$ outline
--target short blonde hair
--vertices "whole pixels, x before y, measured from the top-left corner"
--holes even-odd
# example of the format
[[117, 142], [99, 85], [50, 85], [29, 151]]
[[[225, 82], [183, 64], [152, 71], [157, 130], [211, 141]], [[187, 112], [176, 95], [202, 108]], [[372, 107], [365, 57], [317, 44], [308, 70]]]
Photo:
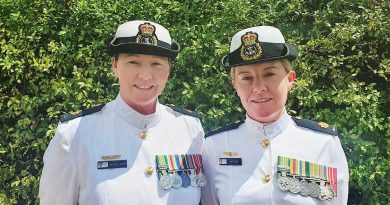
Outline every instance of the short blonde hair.
[[[290, 61], [287, 59], [280, 59], [281, 62], [286, 72], [289, 73], [292, 69], [292, 67]], [[232, 67], [230, 73], [230, 75], [232, 80], [236, 77], [234, 76], [235, 74], [235, 68], [237, 67]]]

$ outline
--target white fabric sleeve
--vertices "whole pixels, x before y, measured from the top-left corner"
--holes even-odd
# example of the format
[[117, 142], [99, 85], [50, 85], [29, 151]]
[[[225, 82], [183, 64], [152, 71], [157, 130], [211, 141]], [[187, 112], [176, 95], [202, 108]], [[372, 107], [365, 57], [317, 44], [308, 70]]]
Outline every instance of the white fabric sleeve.
[[207, 180], [207, 182], [206, 186], [202, 187], [201, 190], [201, 201], [202, 205], [219, 205], [219, 202], [218, 195], [214, 178], [215, 176], [215, 163], [213, 163], [215, 158], [214, 153], [212, 147], [212, 142], [210, 139], [206, 139], [204, 145], [202, 154], [203, 162], [204, 169]]
[[39, 190], [40, 205], [74, 205], [78, 203], [78, 196], [77, 173], [75, 162], [71, 151], [69, 142], [65, 136], [66, 132], [62, 133], [58, 130], [62, 129], [60, 124], [54, 137], [47, 148], [43, 157], [44, 165], [40, 181]]
[[332, 161], [331, 166], [336, 167], [337, 169], [337, 197], [332, 201], [328, 204], [337, 205], [347, 205], [348, 198], [349, 184], [349, 171], [346, 157], [339, 139], [337, 136], [334, 138], [334, 142], [332, 156]]

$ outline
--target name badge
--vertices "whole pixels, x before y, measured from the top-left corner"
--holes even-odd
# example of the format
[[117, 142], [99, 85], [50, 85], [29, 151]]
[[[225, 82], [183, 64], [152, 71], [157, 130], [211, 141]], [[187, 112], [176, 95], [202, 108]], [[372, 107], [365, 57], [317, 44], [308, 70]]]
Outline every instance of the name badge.
[[240, 158], [219, 158], [219, 165], [228, 165], [241, 166], [242, 164], [242, 159]]
[[127, 160], [114, 160], [110, 161], [98, 161], [97, 164], [97, 169], [106, 169], [123, 168], [127, 168]]

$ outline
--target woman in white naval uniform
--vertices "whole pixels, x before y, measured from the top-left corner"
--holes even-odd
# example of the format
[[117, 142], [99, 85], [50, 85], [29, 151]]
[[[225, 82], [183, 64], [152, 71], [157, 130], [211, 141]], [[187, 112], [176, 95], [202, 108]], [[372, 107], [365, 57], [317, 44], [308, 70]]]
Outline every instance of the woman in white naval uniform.
[[[200, 176], [202, 172], [199, 157], [202, 150], [204, 138], [204, 133], [199, 119], [189, 112], [169, 107], [159, 103], [158, 98], [164, 88], [169, 76], [170, 66], [170, 61], [176, 58], [179, 51], [179, 45], [171, 39], [169, 32], [159, 24], [147, 21], [131, 21], [120, 25], [114, 37], [107, 41], [109, 53], [112, 57], [112, 67], [115, 77], [119, 80], [120, 92], [116, 99], [104, 105], [85, 110], [78, 114], [68, 115], [62, 118], [55, 135], [51, 141], [44, 155], [44, 166], [40, 183], [39, 196], [41, 205], [125, 205], [133, 204], [138, 205], [187, 204], [198, 205], [200, 200], [200, 183], [201, 178], [196, 178], [197, 181], [189, 181], [189, 173], [193, 170]], [[172, 166], [164, 166], [164, 175], [158, 170], [159, 162], [157, 156], [168, 159]], [[178, 178], [170, 179], [177, 173], [181, 174]]]
[[294, 46], [286, 43], [279, 29], [267, 25], [245, 29], [235, 34], [232, 40], [229, 54], [223, 58], [222, 62], [231, 73], [232, 84], [246, 112], [246, 118], [244, 122], [239, 122], [208, 133], [203, 150], [203, 163], [208, 182], [206, 186], [202, 188], [202, 205], [254, 204], [273, 205], [300, 205], [329, 204], [346, 205], [348, 194], [348, 168], [346, 158], [334, 127], [327, 124], [292, 117], [286, 112], [285, 105], [288, 93], [293, 84], [296, 74], [291, 68], [290, 62], [296, 58], [298, 51]]

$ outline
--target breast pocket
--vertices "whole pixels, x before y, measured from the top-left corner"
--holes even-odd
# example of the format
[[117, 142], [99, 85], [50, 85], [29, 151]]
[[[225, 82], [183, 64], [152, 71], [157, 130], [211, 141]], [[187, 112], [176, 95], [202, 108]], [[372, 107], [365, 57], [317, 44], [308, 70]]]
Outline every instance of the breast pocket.
[[200, 199], [200, 188], [198, 187], [194, 187], [190, 186], [186, 188], [182, 188], [184, 187], [178, 189], [172, 188], [170, 191], [168, 198], [168, 204], [172, 205], [176, 204], [181, 205], [181, 204], [192, 205], [199, 205]]

